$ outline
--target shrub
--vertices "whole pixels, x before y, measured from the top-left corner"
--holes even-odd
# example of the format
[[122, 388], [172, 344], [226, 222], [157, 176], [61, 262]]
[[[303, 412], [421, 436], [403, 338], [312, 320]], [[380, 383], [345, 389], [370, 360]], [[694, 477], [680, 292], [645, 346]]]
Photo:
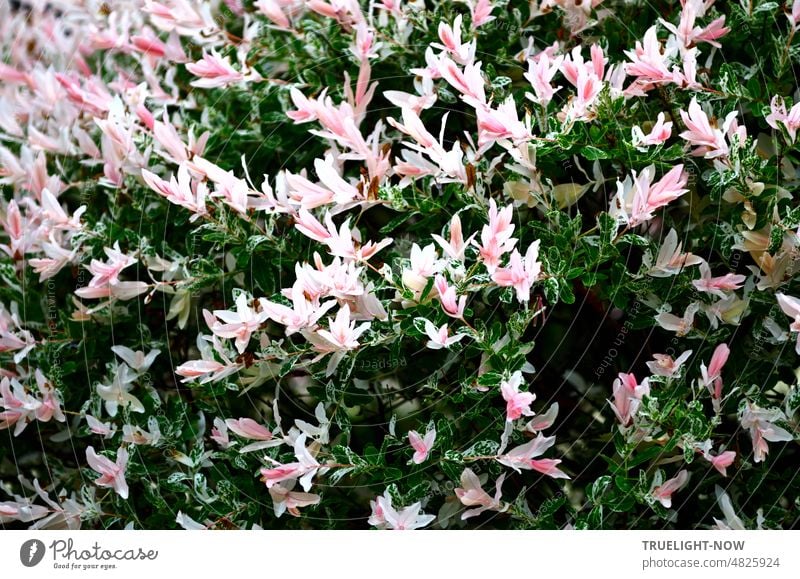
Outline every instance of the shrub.
[[4, 64], [0, 64], [0, 218], [0, 330], [2, 523], [11, 527], [170, 528], [789, 528], [799, 520], [797, 355], [800, 351], [800, 210], [795, 202], [800, 116], [796, 78], [800, 2], [591, 2], [277, 0], [148, 0], [123, 3], [22, 2], [0, 6]]

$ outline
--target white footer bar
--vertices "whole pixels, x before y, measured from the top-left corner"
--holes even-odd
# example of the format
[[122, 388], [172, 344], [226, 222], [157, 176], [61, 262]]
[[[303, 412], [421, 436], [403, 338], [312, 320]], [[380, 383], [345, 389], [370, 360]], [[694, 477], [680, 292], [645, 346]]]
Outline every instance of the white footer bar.
[[584, 532], [564, 531], [507, 532], [497, 531], [390, 532], [382, 531], [227, 531], [205, 532], [173, 531], [105, 531], [49, 532], [5, 531], [0, 534], [0, 562], [5, 576], [20, 578], [84, 576], [115, 578], [186, 577], [229, 579], [238, 571], [248, 572], [253, 577], [334, 578], [453, 577], [457, 578], [519, 576], [608, 577], [623, 579], [630, 577], [686, 577], [765, 578], [800, 577], [800, 533], [791, 531], [765, 531], [743, 532], [696, 531], [645, 532], [605, 531]]

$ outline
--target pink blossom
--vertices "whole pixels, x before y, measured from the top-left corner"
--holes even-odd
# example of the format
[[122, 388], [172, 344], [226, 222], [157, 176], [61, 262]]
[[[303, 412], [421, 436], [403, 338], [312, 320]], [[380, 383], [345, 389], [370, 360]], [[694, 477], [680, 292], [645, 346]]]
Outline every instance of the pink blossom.
[[66, 418], [61, 407], [60, 395], [56, 389], [38, 368], [34, 375], [40, 395], [40, 404], [35, 411], [35, 418], [41, 422], [47, 422], [54, 418], [60, 422], [65, 422]]
[[212, 428], [210, 438], [216, 442], [223, 450], [229, 448], [232, 443], [229, 437], [228, 430], [226, 422], [220, 418], [215, 418], [213, 423], [214, 425]]
[[495, 109], [488, 107], [481, 107], [477, 109], [478, 130], [479, 134], [478, 145], [483, 151], [494, 143], [498, 141], [510, 141], [515, 145], [532, 140], [532, 135], [529, 121], [521, 122], [518, 117], [517, 108], [514, 98], [510, 96]]
[[581, 46], [575, 47], [569, 55], [565, 56], [561, 69], [565, 77], [576, 89], [576, 94], [567, 104], [558, 117], [562, 122], [569, 123], [577, 120], [582, 121], [587, 121], [593, 118], [593, 109], [594, 102], [604, 86], [605, 66], [608, 61], [599, 45], [593, 44], [590, 49], [591, 57], [590, 62], [585, 62], [581, 52]]
[[10, 245], [0, 245], [0, 249], [2, 249], [13, 259], [21, 259], [22, 255], [26, 252], [25, 246], [28, 236], [25, 235], [24, 225], [24, 221], [18, 205], [16, 201], [12, 199], [6, 207], [6, 214], [4, 219], [0, 216], [0, 223], [10, 240]]
[[18, 305], [15, 303], [11, 303], [11, 311], [6, 310], [5, 306], [0, 301], [0, 353], [5, 352], [16, 352], [13, 359], [15, 364], [19, 364], [36, 345], [36, 341], [33, 336], [29, 331], [22, 328], [19, 317]]
[[457, 298], [455, 286], [450, 286], [442, 275], [437, 275], [435, 279], [434, 286], [436, 288], [443, 310], [449, 316], [458, 319], [463, 319], [464, 310], [466, 306], [467, 295], [463, 295]]
[[614, 398], [612, 409], [620, 423], [624, 427], [630, 425], [640, 406], [642, 399], [650, 394], [649, 379], [645, 378], [640, 384], [633, 373], [620, 373], [611, 386]]
[[278, 27], [289, 30], [292, 26], [290, 19], [296, 17], [304, 8], [302, 0], [259, 0], [253, 4], [258, 10]]
[[746, 276], [738, 274], [728, 273], [722, 276], [712, 277], [708, 264], [705, 261], [700, 264], [701, 279], [692, 281], [693, 286], [699, 291], [709, 293], [717, 296], [721, 298], [726, 298], [729, 292], [739, 289], [746, 280]]
[[462, 97], [466, 103], [475, 108], [479, 108], [486, 105], [485, 88], [484, 90], [485, 81], [481, 72], [481, 62], [476, 62], [467, 64], [462, 71], [457, 64], [448, 58], [443, 58], [439, 69], [442, 76], [450, 85], [463, 95]]
[[74, 250], [70, 251], [62, 247], [56, 240], [54, 231], [50, 233], [50, 242], [42, 242], [41, 246], [44, 256], [40, 258], [31, 258], [29, 262], [35, 272], [40, 274], [39, 280], [43, 281], [51, 278], [69, 264], [74, 263], [78, 253]]
[[426, 77], [422, 81], [421, 85], [417, 87], [418, 94], [413, 94], [402, 91], [384, 91], [383, 96], [390, 102], [401, 109], [407, 108], [418, 116], [422, 110], [428, 109], [435, 104], [438, 98], [434, 90], [432, 79]]
[[[293, 302], [296, 314], [306, 316], [302, 318], [303, 322], [291, 322], [303, 326], [312, 326], [321, 313], [328, 310], [331, 303], [336, 304], [331, 300], [320, 303], [324, 297], [335, 297], [342, 300], [355, 300], [368, 299], [370, 284], [365, 286], [360, 277], [363, 269], [353, 261], [346, 261], [336, 256], [328, 265], [323, 264], [321, 257], [315, 252], [314, 257], [314, 267], [307, 263], [295, 263], [296, 280], [292, 287], [283, 289], [282, 294]], [[354, 310], [361, 314], [365, 311], [357, 304], [353, 304]], [[274, 318], [279, 322], [289, 326], [285, 320]], [[376, 314], [370, 317], [381, 317]], [[291, 332], [288, 326], [286, 332]]]
[[49, 512], [48, 508], [43, 506], [32, 504], [29, 499], [17, 496], [15, 501], [6, 501], [0, 502], [0, 524], [4, 524], [16, 521], [24, 523], [33, 522], [46, 516]]
[[125, 364], [120, 364], [115, 367], [114, 374], [110, 384], [101, 383], [97, 384], [96, 389], [99, 396], [105, 403], [106, 410], [110, 416], [115, 417], [120, 406], [129, 408], [131, 412], [144, 413], [145, 409], [143, 404], [136, 396], [131, 393], [138, 375], [134, 372]]
[[145, 27], [143, 34], [131, 36], [130, 41], [131, 48], [146, 55], [152, 64], [159, 59], [165, 57], [168, 51], [167, 45], [155, 35], [151, 29]]
[[325, 221], [327, 226], [323, 226], [316, 217], [314, 217], [306, 208], [301, 208], [298, 212], [295, 221], [295, 227], [306, 236], [316, 241], [324, 243], [331, 239], [336, 232], [336, 228], [329, 213], [326, 213]]
[[683, 164], [674, 167], [657, 182], [653, 183], [655, 172], [655, 165], [647, 166], [641, 173], [632, 172], [632, 177], [627, 177], [624, 182], [617, 181], [617, 193], [611, 202], [609, 213], [621, 222], [633, 227], [653, 219], [654, 212], [680, 197], [689, 191], [685, 187], [688, 181], [688, 176], [684, 170]]
[[392, 500], [387, 490], [382, 496], [378, 496], [375, 500], [370, 502], [372, 513], [368, 521], [369, 524], [380, 529], [399, 530], [413, 530], [425, 527], [436, 519], [435, 515], [428, 515], [421, 512], [421, 503], [419, 502], [413, 504], [398, 511], [392, 504]]
[[597, 77], [595, 74], [585, 67], [579, 69], [576, 87], [576, 98], [573, 99], [568, 106], [567, 111], [568, 117], [577, 120], [589, 120], [591, 117], [589, 108], [593, 105], [595, 100], [602, 90], [604, 85], [602, 79]]
[[25, 84], [32, 82], [28, 74], [28, 73], [15, 69], [15, 68], [4, 63], [0, 63], [0, 78], [3, 82]]
[[183, 207], [194, 213], [189, 221], [196, 221], [199, 217], [207, 214], [206, 201], [208, 194], [208, 188], [205, 182], [193, 183], [186, 164], [181, 164], [178, 170], [178, 176], [177, 181], [173, 175], [168, 183], [146, 169], [142, 169], [142, 178], [152, 190], [163, 196], [172, 203]]
[[226, 426], [237, 435], [250, 440], [257, 440], [264, 441], [271, 440], [273, 436], [272, 432], [265, 427], [261, 425], [249, 418], [241, 418], [237, 419], [229, 419], [225, 420]]
[[680, 318], [674, 314], [667, 312], [662, 312], [655, 317], [657, 324], [663, 329], [674, 332], [680, 337], [684, 336], [690, 332], [694, 325], [694, 318], [700, 306], [697, 302], [693, 302], [687, 308]]
[[710, 448], [706, 451], [702, 452], [704, 459], [711, 463], [714, 468], [723, 476], [726, 477], [727, 473], [726, 469], [734, 462], [737, 454], [735, 451], [725, 451], [715, 455], [711, 455]]
[[719, 530], [746, 530], [744, 523], [736, 513], [734, 509], [729, 496], [725, 493], [721, 487], [715, 486], [715, 492], [717, 501], [725, 517], [724, 520], [714, 519]]
[[534, 434], [552, 427], [558, 415], [559, 410], [559, 406], [558, 402], [553, 402], [545, 413], [536, 415], [524, 426], [523, 430]]
[[[293, 87], [290, 90], [289, 94], [297, 110], [293, 111], [289, 111], [285, 114], [297, 124], [314, 121], [318, 119], [317, 108], [317, 101], [307, 98], [298, 89]], [[326, 88], [320, 96], [320, 99], [324, 99]]]
[[421, 68], [419, 67], [410, 69], [409, 72], [420, 77], [424, 80], [433, 80], [441, 78], [441, 74], [440, 70], [444, 56], [435, 54], [432, 46], [429, 45], [425, 51], [425, 56], [426, 68]]
[[488, 510], [503, 512], [510, 506], [501, 502], [502, 492], [501, 488], [505, 478], [505, 473], [501, 474], [496, 481], [496, 488], [494, 497], [491, 496], [482, 488], [479, 477], [469, 468], [465, 468], [460, 477], [460, 481], [461, 487], [455, 488], [455, 494], [463, 505], [470, 507], [478, 507], [478, 508], [466, 510], [462, 513], [461, 518], [463, 520], [479, 515]]
[[473, 61], [475, 52], [475, 43], [462, 43], [462, 35], [461, 31], [462, 21], [462, 17], [459, 13], [455, 18], [452, 26], [445, 22], [440, 22], [438, 28], [438, 35], [442, 44], [433, 44], [434, 47], [444, 49], [457, 62], [461, 64], [466, 64]]
[[109, 259], [105, 262], [95, 259], [92, 260], [88, 269], [94, 276], [89, 282], [88, 286], [92, 288], [101, 288], [118, 283], [120, 273], [126, 268], [137, 262], [134, 257], [124, 254], [120, 249], [117, 241], [112, 248], [104, 247], [104, 251]]
[[524, 76], [530, 83], [535, 94], [526, 93], [526, 97], [542, 106], [546, 107], [553, 98], [554, 94], [563, 87], [553, 87], [552, 81], [562, 64], [564, 56], [557, 56], [552, 61], [546, 51], [541, 53], [534, 59], [528, 60], [528, 71]]
[[370, 322], [365, 322], [357, 326], [355, 321], [351, 321], [349, 304], [346, 304], [338, 310], [335, 319], [329, 319], [329, 330], [320, 329], [316, 332], [318, 336], [327, 342], [332, 349], [339, 350], [350, 350], [358, 347], [358, 339], [370, 326]]
[[402, 124], [391, 118], [387, 119], [390, 124], [413, 139], [417, 145], [425, 149], [433, 149], [443, 155], [444, 150], [438, 141], [425, 127], [417, 112], [407, 107], [403, 107], [401, 110], [403, 122]]
[[166, 152], [169, 157], [175, 162], [181, 164], [189, 159], [189, 153], [187, 148], [183, 141], [180, 137], [175, 127], [167, 118], [165, 113], [163, 122], [159, 121], [154, 121], [153, 126], [153, 136], [155, 140]]
[[798, 129], [800, 129], [800, 102], [794, 104], [787, 114], [786, 107], [782, 98], [776, 95], [770, 100], [770, 114], [765, 117], [766, 122], [775, 130], [779, 130], [779, 123], [782, 124], [790, 138], [790, 142], [794, 143], [796, 139]]
[[[683, 488], [688, 483], [689, 477], [689, 473], [685, 470], [680, 470], [676, 476], [666, 481], [662, 484], [657, 484], [650, 492], [651, 496], [655, 499], [660, 502], [663, 507], [669, 509], [672, 505], [672, 495]], [[661, 479], [659, 476], [654, 482]]]
[[646, 363], [651, 372], [655, 375], [671, 378], [676, 377], [680, 369], [692, 354], [692, 350], [687, 350], [680, 355], [676, 360], [671, 356], [664, 354], [653, 354], [654, 361], [649, 361]]
[[798, 333], [796, 344], [796, 352], [800, 355], [800, 299], [781, 293], [777, 293], [776, 296], [778, 303], [782, 311], [793, 320], [789, 327], [790, 331], [794, 333]]
[[440, 272], [445, 264], [438, 259], [435, 246], [434, 244], [430, 244], [421, 249], [415, 242], [412, 246], [410, 256], [410, 267], [403, 270], [402, 277], [403, 284], [417, 294], [420, 294], [425, 288], [430, 277]]
[[649, 133], [645, 135], [640, 127], [634, 126], [632, 130], [633, 144], [637, 147], [645, 147], [662, 144], [668, 140], [671, 136], [673, 122], [664, 122], [665, 116], [663, 112], [659, 112], [656, 122]]
[[321, 15], [337, 20], [340, 24], [349, 28], [365, 19], [356, 0], [329, 0], [329, 3], [322, 0], [308, 0], [306, 3], [309, 9]]
[[276, 461], [268, 459], [277, 466], [273, 468], [262, 468], [260, 472], [262, 476], [262, 481], [266, 483], [267, 488], [284, 481], [294, 480], [299, 479], [301, 485], [304, 491], [308, 491], [311, 487], [313, 478], [321, 468], [321, 466], [305, 446], [307, 436], [304, 432], [296, 438], [293, 446], [297, 463], [281, 464]]
[[122, 430], [122, 442], [137, 445], [149, 445], [154, 446], [158, 444], [162, 436], [157, 419], [152, 415], [148, 420], [148, 425], [149, 431], [139, 426], [128, 424], [123, 425]]
[[800, 0], [795, 0], [792, 2], [791, 11], [785, 13], [793, 30], [796, 30], [800, 21]]
[[279, 483], [269, 487], [269, 492], [273, 501], [275, 517], [279, 517], [284, 513], [288, 511], [292, 516], [299, 517], [300, 513], [299, 509], [308, 506], [319, 504], [321, 497], [315, 494], [293, 491], [294, 483], [284, 485]]
[[27, 393], [21, 383], [14, 378], [3, 377], [0, 383], [0, 392], [2, 396], [0, 403], [5, 409], [0, 415], [0, 430], [8, 428], [15, 424], [14, 436], [18, 436], [30, 422], [36, 419], [36, 412], [41, 405], [41, 401]]
[[369, 27], [364, 21], [357, 23], [355, 42], [353, 49], [354, 54], [358, 59], [362, 60], [377, 56], [377, 51], [381, 45], [375, 42], [375, 31]]
[[82, 206], [76, 210], [72, 216], [69, 216], [62, 206], [59, 203], [55, 195], [46, 187], [41, 190], [42, 211], [44, 215], [52, 225], [52, 226], [61, 230], [80, 230], [82, 227], [80, 220], [81, 215], [86, 211], [86, 205]]
[[193, 360], [180, 365], [174, 371], [185, 379], [181, 382], [189, 382], [196, 379], [201, 378], [200, 383], [219, 380], [225, 376], [234, 372], [238, 369], [238, 365], [226, 365], [214, 360]]
[[663, 52], [657, 37], [657, 29], [655, 25], [647, 30], [642, 41], [637, 40], [633, 51], [624, 51], [630, 60], [625, 66], [625, 72], [629, 75], [637, 78], [633, 85], [625, 91], [636, 94], [642, 94], [655, 86], [674, 83], [679, 84], [684, 80], [680, 74], [669, 69], [668, 61], [672, 55], [668, 52]]
[[517, 371], [507, 380], [501, 381], [500, 388], [503, 399], [507, 402], [506, 412], [507, 416], [506, 420], [510, 422], [523, 416], [531, 416], [535, 413], [531, 410], [530, 406], [536, 398], [534, 394], [529, 392], [521, 392], [519, 390], [522, 380], [522, 373]]
[[190, 165], [192, 171], [204, 176], [214, 184], [214, 190], [211, 196], [217, 198], [241, 215], [246, 215], [248, 209], [250, 190], [246, 181], [238, 178], [230, 171], [224, 170], [215, 164], [195, 154]]
[[113, 99], [104, 86], [96, 81], [87, 80], [83, 86], [78, 76], [61, 73], [55, 73], [54, 76], [65, 92], [69, 100], [78, 107], [95, 117], [101, 117], [108, 112]]
[[6, 409], [0, 413], [0, 430], [15, 425], [14, 437], [19, 435], [29, 423], [35, 420], [42, 422], [48, 422], [52, 419], [62, 422], [67, 421], [61, 406], [60, 396], [57, 391], [40, 370], [36, 368], [35, 379], [39, 394], [37, 398], [26, 391], [22, 384], [15, 378], [4, 376], [0, 382], [0, 405]]
[[381, 0], [381, 3], [379, 7], [397, 15], [402, 15], [401, 5], [403, 0]]
[[86, 299], [101, 299], [105, 298], [127, 300], [131, 299], [147, 291], [149, 287], [147, 283], [143, 282], [125, 281], [120, 281], [103, 287], [94, 287], [88, 286], [75, 290], [75, 294], [79, 297]]
[[156, 358], [161, 352], [155, 349], [150, 351], [145, 355], [143, 351], [135, 351], [124, 346], [112, 346], [111, 350], [125, 362], [131, 369], [140, 374], [146, 373]]
[[721, 372], [729, 357], [730, 350], [726, 344], [720, 344], [715, 349], [708, 367], [703, 363], [701, 367], [702, 378], [700, 380], [700, 384], [708, 389], [712, 397], [716, 411], [719, 412], [719, 407], [722, 394], [722, 390], [723, 382], [721, 376]]
[[256, 70], [247, 70], [240, 72], [233, 68], [228, 57], [222, 57], [213, 50], [211, 53], [205, 53], [200, 61], [186, 64], [187, 71], [200, 78], [191, 82], [190, 85], [200, 88], [218, 88], [242, 82], [262, 80]]
[[598, 44], [593, 44], [590, 48], [591, 57], [589, 61], [585, 61], [582, 53], [582, 46], [575, 46], [572, 51], [564, 57], [561, 69], [564, 76], [573, 86], [578, 87], [581, 70], [584, 70], [587, 75], [591, 75], [598, 79], [604, 78], [604, 72], [607, 59], [603, 53], [602, 49]]
[[476, 234], [474, 234], [465, 241], [463, 236], [461, 220], [457, 214], [451, 219], [450, 226], [449, 242], [437, 234], [432, 234], [432, 238], [437, 242], [447, 256], [451, 259], [458, 261], [464, 261], [466, 248], [472, 241]]
[[106, 488], [113, 488], [116, 493], [123, 499], [127, 499], [129, 492], [128, 486], [125, 477], [125, 472], [128, 460], [128, 452], [124, 447], [120, 447], [117, 451], [115, 463], [103, 455], [97, 455], [92, 445], [86, 448], [86, 455], [89, 466], [101, 476], [93, 482], [99, 486]]
[[686, 49], [691, 47], [700, 42], [706, 42], [717, 48], [721, 46], [716, 40], [728, 33], [731, 29], [724, 26], [725, 20], [725, 16], [721, 16], [713, 21], [705, 27], [695, 26], [695, 20], [700, 15], [694, 2], [684, 2], [678, 27], [668, 22], [661, 20], [664, 26], [674, 34], [680, 43], [682, 49]]
[[495, 7], [493, 4], [492, 0], [466, 0], [470, 9], [473, 28], [477, 28], [495, 19], [496, 17], [490, 15]]
[[753, 403], [748, 401], [740, 416], [742, 428], [748, 429], [752, 440], [755, 463], [764, 461], [769, 450], [767, 442], [793, 441], [794, 435], [774, 423], [777, 421], [787, 421], [787, 416], [778, 408], [766, 409], [762, 408]]
[[423, 438], [417, 431], [413, 430], [408, 432], [408, 438], [411, 445], [415, 452], [412, 458], [413, 464], [420, 464], [426, 461], [429, 453], [435, 443], [436, 435], [436, 429], [428, 430]]
[[463, 158], [464, 152], [458, 142], [453, 143], [451, 150], [447, 150], [443, 145], [444, 130], [448, 116], [447, 112], [442, 119], [442, 130], [438, 140], [427, 130], [416, 112], [408, 107], [402, 107], [403, 124], [399, 123], [390, 117], [386, 121], [394, 127], [413, 138], [415, 142], [402, 142], [409, 149], [404, 149], [401, 154], [403, 160], [395, 165], [394, 169], [396, 173], [405, 177], [400, 186], [404, 186], [415, 178], [427, 175], [434, 175], [442, 182], [455, 182], [466, 183], [468, 179], [465, 171]]
[[307, 299], [302, 286], [295, 284], [291, 290], [292, 307], [263, 299], [261, 305], [263, 310], [269, 319], [286, 326], [286, 334], [290, 335], [304, 329], [314, 328], [318, 320], [336, 304], [336, 300], [329, 300], [321, 304], [316, 305]]
[[110, 422], [101, 422], [98, 418], [86, 413], [85, 418], [90, 431], [95, 434], [101, 435], [107, 438], [112, 436], [116, 430], [116, 428], [112, 426]]
[[497, 206], [494, 199], [490, 199], [489, 218], [489, 224], [482, 227], [481, 235], [481, 243], [477, 245], [480, 256], [490, 273], [494, 273], [495, 269], [499, 266], [499, 260], [506, 253], [512, 250], [517, 241], [512, 236], [515, 226], [511, 223], [513, 207], [509, 205], [498, 211]]
[[540, 240], [536, 240], [529, 246], [524, 258], [519, 253], [517, 249], [512, 250], [508, 267], [495, 269], [491, 279], [501, 287], [515, 287], [517, 299], [526, 304], [530, 299], [532, 285], [541, 278], [541, 264], [538, 260]]
[[348, 303], [338, 310], [335, 319], [329, 319], [329, 329], [302, 330], [303, 335], [319, 354], [313, 361], [318, 361], [328, 354], [333, 354], [327, 365], [326, 374], [331, 376], [348, 351], [359, 348], [358, 338], [370, 327], [370, 322], [365, 322], [357, 326], [355, 320], [351, 320], [351, 311]]
[[424, 318], [424, 324], [425, 332], [429, 339], [426, 345], [431, 349], [438, 349], [447, 348], [460, 341], [467, 335], [464, 334], [456, 334], [450, 337], [448, 325], [444, 324], [437, 329], [433, 323]]
[[216, 28], [210, 14], [206, 15], [191, 3], [182, 1], [172, 1], [158, 2], [154, 0], [145, 0], [143, 11], [150, 13], [150, 20], [163, 31], [175, 31], [188, 35], [204, 29], [214, 30]]
[[142, 52], [149, 63], [153, 65], [160, 59], [164, 59], [172, 63], [182, 63], [188, 60], [179, 36], [176, 32], [171, 32], [165, 42], [158, 38], [148, 27], [143, 30], [143, 34], [139, 35], [134, 35], [130, 37], [130, 45], [134, 50]]
[[688, 108], [688, 113], [682, 110], [680, 112], [682, 119], [688, 130], [681, 133], [680, 137], [696, 147], [691, 153], [696, 156], [703, 156], [708, 159], [729, 155], [729, 149], [723, 131], [715, 127], [712, 127], [708, 117], [694, 97]]
[[714, 20], [705, 27], [698, 31], [699, 27], [695, 27], [694, 41], [706, 42], [718, 48], [722, 45], [715, 41], [730, 32], [730, 27], [724, 26], [726, 17], [724, 15]]
[[744, 315], [747, 305], [746, 301], [733, 294], [729, 296], [719, 300], [711, 304], [703, 304], [702, 308], [707, 318], [712, 329], [716, 330], [720, 322], [728, 324], [738, 324]]
[[[243, 353], [247, 347], [253, 333], [259, 330], [261, 326], [268, 318], [268, 314], [259, 306], [259, 310], [250, 307], [248, 297], [242, 292], [236, 297], [236, 311], [222, 310], [216, 310], [211, 314], [204, 309], [204, 314], [209, 327], [214, 334], [223, 338], [235, 338], [235, 345], [239, 353]], [[218, 320], [223, 320], [221, 324]]]
[[330, 213], [326, 213], [324, 218], [326, 226], [323, 226], [315, 217], [301, 208], [296, 228], [309, 237], [325, 244], [329, 249], [330, 254], [347, 260], [362, 261], [367, 261], [381, 250], [393, 242], [392, 238], [386, 238], [377, 243], [369, 242], [361, 244], [361, 234], [356, 228], [350, 229], [350, 218], [347, 218], [337, 230]]
[[563, 478], [567, 479], [570, 477], [556, 467], [562, 461], [558, 459], [535, 459], [540, 456], [551, 447], [555, 442], [555, 437], [545, 437], [540, 433], [536, 438], [501, 455], [496, 458], [498, 462], [520, 473], [521, 469], [528, 470], [533, 470], [554, 478]]
[[538, 5], [541, 12], [552, 10], [555, 6], [564, 11], [564, 17], [565, 25], [568, 26], [571, 36], [577, 35], [584, 30], [587, 26], [592, 9], [601, 4], [604, 0], [544, 0]]

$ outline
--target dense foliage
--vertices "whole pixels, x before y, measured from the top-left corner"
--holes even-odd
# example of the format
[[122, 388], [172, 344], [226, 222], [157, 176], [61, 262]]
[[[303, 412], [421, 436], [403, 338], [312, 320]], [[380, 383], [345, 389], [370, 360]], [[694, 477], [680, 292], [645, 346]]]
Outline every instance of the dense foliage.
[[800, 63], [800, 1], [544, 1], [168, 0], [29, 0], [0, 4], [0, 277], [0, 525], [11, 528], [561, 528], [792, 528], [798, 525], [799, 493], [800, 209], [798, 205], [800, 104], [796, 72]]

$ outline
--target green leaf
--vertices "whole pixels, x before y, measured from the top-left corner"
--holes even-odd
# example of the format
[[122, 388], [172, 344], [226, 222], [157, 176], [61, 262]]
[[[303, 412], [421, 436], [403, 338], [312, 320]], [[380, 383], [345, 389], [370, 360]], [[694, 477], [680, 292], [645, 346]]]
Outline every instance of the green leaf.
[[544, 280], [543, 287], [545, 298], [548, 303], [552, 305], [557, 303], [559, 296], [559, 289], [560, 285], [557, 278], [548, 278]]
[[588, 516], [587, 520], [588, 528], [598, 530], [603, 528], [603, 508], [601, 504], [592, 509]]
[[260, 235], [249, 236], [246, 244], [246, 248], [248, 252], [252, 253], [259, 245], [268, 243], [274, 239], [274, 238], [270, 236]]
[[501, 383], [503, 378], [502, 374], [492, 371], [488, 371], [490, 372], [486, 372], [477, 378], [477, 383], [481, 386], [492, 387], [497, 386]]
[[389, 222], [380, 229], [380, 233], [385, 234], [391, 233], [401, 225], [407, 221], [414, 216], [414, 211], [409, 211], [403, 213], [389, 221]]
[[603, 496], [611, 486], [612, 482], [612, 477], [609, 475], [604, 475], [595, 480], [589, 488], [587, 494], [590, 501], [597, 505], [601, 504]]
[[492, 456], [496, 455], [499, 448], [499, 442], [492, 440], [481, 440], [472, 445], [469, 449], [465, 450], [463, 454], [464, 457], [487, 456]]
[[610, 245], [617, 234], [618, 226], [617, 220], [608, 213], [603, 212], [598, 215], [597, 221], [600, 232], [600, 236], [601, 244], [606, 245]]
[[571, 283], [567, 281], [562, 279], [559, 284], [560, 288], [559, 298], [566, 304], [573, 304], [575, 301], [575, 296], [572, 287]]
[[604, 159], [608, 159], [610, 156], [608, 152], [594, 146], [588, 145], [581, 148], [580, 151], [581, 156], [590, 161], [600, 160]]

